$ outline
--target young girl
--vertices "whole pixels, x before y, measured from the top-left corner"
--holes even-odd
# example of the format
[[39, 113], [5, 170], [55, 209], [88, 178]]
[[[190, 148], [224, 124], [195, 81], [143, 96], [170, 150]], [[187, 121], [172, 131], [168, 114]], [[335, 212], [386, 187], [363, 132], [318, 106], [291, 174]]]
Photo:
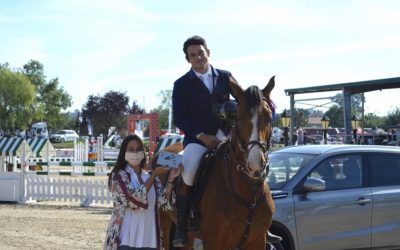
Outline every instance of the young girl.
[[169, 167], [158, 167], [152, 172], [146, 171], [146, 156], [145, 149], [141, 140], [137, 135], [129, 135], [122, 142], [116, 164], [111, 173], [108, 181], [113, 200], [114, 208], [108, 227], [104, 245], [104, 249], [129, 249], [134, 250], [138, 249], [142, 250], [157, 249], [161, 248], [158, 229], [157, 207], [156, 198], [159, 186], [155, 177], [169, 173]]

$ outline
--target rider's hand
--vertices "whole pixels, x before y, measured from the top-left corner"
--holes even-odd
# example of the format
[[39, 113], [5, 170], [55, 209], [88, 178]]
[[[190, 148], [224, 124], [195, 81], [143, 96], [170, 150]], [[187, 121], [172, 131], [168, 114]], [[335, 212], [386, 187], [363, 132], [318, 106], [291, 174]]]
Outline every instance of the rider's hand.
[[199, 140], [209, 149], [214, 149], [218, 146], [219, 142], [220, 141], [216, 138], [217, 137], [213, 135], [209, 135], [207, 134], [201, 133], [199, 137]]
[[153, 173], [154, 173], [155, 176], [158, 176], [163, 175], [168, 173], [170, 169], [170, 167], [166, 166], [160, 166], [156, 168]]

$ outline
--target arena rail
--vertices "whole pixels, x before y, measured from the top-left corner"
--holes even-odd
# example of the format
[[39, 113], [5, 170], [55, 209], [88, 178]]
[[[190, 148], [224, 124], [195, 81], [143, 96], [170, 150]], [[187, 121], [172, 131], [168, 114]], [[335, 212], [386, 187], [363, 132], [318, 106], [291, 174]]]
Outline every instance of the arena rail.
[[25, 179], [25, 202], [36, 201], [53, 201], [76, 202], [80, 202], [81, 206], [97, 205], [104, 204], [112, 204], [111, 195], [108, 189], [107, 180], [94, 180], [72, 179], [66, 179], [50, 178], [47, 176], [38, 176], [28, 174]]

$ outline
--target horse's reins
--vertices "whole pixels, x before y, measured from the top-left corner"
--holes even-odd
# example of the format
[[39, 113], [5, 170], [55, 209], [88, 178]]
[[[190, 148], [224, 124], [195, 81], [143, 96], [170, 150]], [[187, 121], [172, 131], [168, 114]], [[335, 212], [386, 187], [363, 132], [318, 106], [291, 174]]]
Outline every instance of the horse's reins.
[[[229, 184], [228, 190], [230, 190], [233, 198], [241, 204], [245, 206], [248, 210], [247, 218], [245, 228], [241, 239], [239, 243], [234, 249], [241, 249], [243, 245], [246, 241], [248, 237], [255, 209], [264, 201], [265, 197], [265, 189], [263, 184], [265, 180], [268, 173], [269, 167], [269, 163], [267, 158], [266, 163], [262, 165], [260, 178], [254, 183], [253, 179], [251, 182], [254, 192], [254, 198], [249, 202], [242, 198], [236, 191], [232, 183], [232, 179], [230, 169], [228, 166], [228, 156], [230, 152], [234, 152], [234, 146], [231, 139], [226, 142], [230, 144], [226, 148], [224, 156], [225, 167], [227, 179], [227, 183]], [[244, 173], [244, 169], [246, 165], [245, 161], [247, 160], [248, 154], [254, 146], [259, 145], [264, 155], [265, 155], [270, 147], [270, 143], [269, 139], [265, 144], [260, 138], [257, 140], [249, 141], [246, 148], [239, 134], [238, 124], [237, 122], [234, 129], [236, 133], [234, 135], [238, 141], [239, 150], [243, 152], [244, 156], [242, 161], [233, 153], [234, 157], [234, 160], [238, 163], [236, 168], [242, 175], [239, 176], [248, 176]], [[257, 188], [261, 188], [261, 192], [258, 197], [256, 196]], [[250, 180], [250, 177], [246, 178]]]
[[[241, 239], [237, 247], [235, 248], [240, 249], [241, 249], [242, 245], [244, 244], [248, 237], [255, 209], [258, 207], [265, 198], [265, 191], [263, 185], [260, 185], [261, 191], [260, 195], [257, 198], [255, 194], [254, 193], [254, 197], [253, 200], [249, 202], [242, 198], [236, 191], [232, 183], [232, 179], [230, 169], [228, 166], [228, 155], [231, 148], [231, 144], [232, 143], [228, 142], [230, 145], [227, 146], [226, 154], [224, 156], [225, 167], [227, 179], [227, 182], [229, 185], [228, 189], [235, 200], [244, 206], [248, 209], [248, 211], [245, 228]], [[255, 192], [256, 193], [257, 189]]]

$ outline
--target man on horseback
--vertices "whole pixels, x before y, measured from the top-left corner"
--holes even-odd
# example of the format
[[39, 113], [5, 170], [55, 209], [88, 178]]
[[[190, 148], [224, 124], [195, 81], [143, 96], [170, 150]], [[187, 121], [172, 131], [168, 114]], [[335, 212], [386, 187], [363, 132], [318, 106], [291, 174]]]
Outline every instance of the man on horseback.
[[187, 240], [187, 226], [190, 203], [190, 197], [193, 187], [195, 174], [200, 162], [202, 156], [205, 152], [216, 148], [220, 141], [219, 136], [224, 134], [220, 129], [218, 120], [213, 114], [213, 107], [229, 100], [229, 96], [232, 92], [228, 81], [232, 77], [230, 72], [224, 70], [216, 69], [209, 64], [210, 51], [207, 46], [206, 42], [201, 36], [192, 36], [184, 42], [183, 49], [187, 62], [191, 64], [191, 69], [174, 83], [172, 99], [173, 107], [173, 116], [175, 125], [185, 133], [184, 144], [184, 152], [182, 161], [183, 167], [182, 177], [178, 183], [176, 204], [177, 208], [177, 218], [178, 224], [177, 232], [173, 241], [174, 247], [183, 247]]

